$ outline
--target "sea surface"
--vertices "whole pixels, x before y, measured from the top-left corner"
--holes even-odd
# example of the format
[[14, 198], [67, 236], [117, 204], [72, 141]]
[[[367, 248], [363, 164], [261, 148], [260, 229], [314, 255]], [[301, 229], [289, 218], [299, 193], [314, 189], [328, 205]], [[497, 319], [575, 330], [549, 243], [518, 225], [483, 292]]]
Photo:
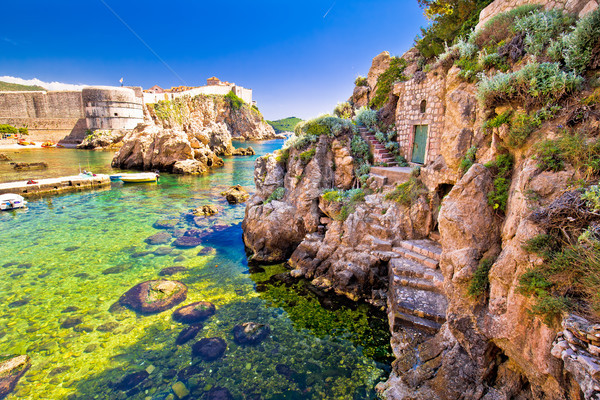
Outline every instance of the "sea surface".
[[[257, 157], [225, 158], [225, 166], [203, 176], [161, 175], [159, 184], [113, 184], [109, 189], [30, 199], [28, 209], [0, 213], [0, 355], [28, 354], [33, 364], [9, 399], [177, 399], [189, 391], [189, 399], [215, 399], [226, 390], [236, 399], [375, 399], [374, 385], [386, 378], [390, 357], [389, 334], [384, 313], [365, 304], [349, 303], [341, 299], [323, 298], [305, 281], [293, 282], [286, 279], [284, 265], [249, 266], [242, 241], [241, 223], [245, 205], [229, 205], [219, 193], [237, 183], [253, 191], [253, 161], [259, 156], [281, 147], [281, 140], [235, 145], [255, 147]], [[80, 168], [100, 173], [110, 173], [111, 152], [64, 149], [26, 149], [17, 151], [3, 150], [13, 161], [28, 162], [47, 161], [48, 170], [14, 172], [8, 163], [0, 163], [0, 182], [77, 174]], [[187, 300], [170, 310], [147, 316], [115, 305], [123, 294], [136, 284], [153, 279], [170, 279], [182, 282], [188, 287]], [[188, 326], [172, 319], [174, 309], [196, 301], [207, 301], [216, 305], [216, 313], [205, 321], [194, 340], [176, 346], [177, 335]], [[237, 345], [233, 339], [233, 327], [246, 321], [269, 325], [270, 335], [258, 345]], [[202, 230], [202, 245], [188, 249], [175, 248], [171, 240], [161, 245], [149, 245], [144, 240], [159, 232], [168, 232], [173, 239], [189, 229]], [[220, 337], [228, 344], [223, 358], [208, 362], [192, 355], [192, 345], [202, 338]], [[190, 211], [207, 203], [218, 207], [219, 214], [206, 218], [194, 218]], [[184, 267], [172, 276], [158, 275], [165, 267]], [[171, 220], [172, 229], [155, 229], [156, 221]]]

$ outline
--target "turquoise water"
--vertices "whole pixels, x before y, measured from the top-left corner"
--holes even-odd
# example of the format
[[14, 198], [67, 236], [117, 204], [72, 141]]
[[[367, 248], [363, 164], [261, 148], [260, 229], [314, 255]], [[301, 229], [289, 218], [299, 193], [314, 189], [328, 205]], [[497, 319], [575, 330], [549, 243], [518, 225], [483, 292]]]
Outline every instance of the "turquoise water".
[[[0, 213], [0, 354], [29, 354], [34, 364], [8, 399], [177, 399], [173, 387], [185, 387], [191, 399], [210, 399], [216, 388], [226, 388], [235, 399], [374, 399], [374, 385], [385, 377], [385, 366], [377, 361], [389, 361], [389, 334], [383, 317], [365, 305], [340, 305], [324, 308], [303, 282], [285, 286], [272, 277], [285, 269], [278, 266], [248, 267], [241, 236], [244, 205], [229, 205], [219, 193], [235, 183], [253, 190], [253, 157], [227, 158], [225, 166], [206, 176], [176, 176], [163, 173], [159, 184], [115, 185], [106, 190], [83, 192], [30, 200], [29, 209]], [[95, 172], [110, 172], [112, 153], [59, 149], [40, 149], [15, 152], [1, 151], [16, 161], [47, 161], [50, 169], [39, 174], [34, 170], [17, 174], [0, 165], [0, 179], [26, 179], [77, 173], [80, 165]], [[187, 300], [172, 309], [153, 315], [140, 315], [130, 310], [112, 307], [124, 292], [140, 282], [161, 278], [158, 274], [164, 267], [183, 266], [185, 270], [163, 279], [179, 280], [188, 287]], [[173, 320], [171, 314], [177, 307], [197, 301], [210, 301], [216, 305], [216, 314], [207, 320], [194, 340], [177, 347], [174, 340], [186, 326]], [[152, 227], [157, 220], [173, 219], [175, 228], [167, 231], [174, 237], [182, 235], [185, 230], [195, 228], [203, 231], [202, 245], [191, 249], [176, 249], [170, 243], [152, 246], [143, 240], [163, 230]], [[233, 340], [232, 327], [249, 321], [270, 325], [271, 335], [259, 345], [237, 345]], [[224, 357], [209, 363], [192, 356], [191, 347], [198, 339], [220, 336], [228, 344]], [[214, 217], [194, 220], [189, 211], [204, 204], [216, 205], [220, 212]], [[261, 155], [281, 147], [281, 141], [250, 143]], [[125, 376], [143, 371], [146, 377], [140, 384], [119, 385]]]

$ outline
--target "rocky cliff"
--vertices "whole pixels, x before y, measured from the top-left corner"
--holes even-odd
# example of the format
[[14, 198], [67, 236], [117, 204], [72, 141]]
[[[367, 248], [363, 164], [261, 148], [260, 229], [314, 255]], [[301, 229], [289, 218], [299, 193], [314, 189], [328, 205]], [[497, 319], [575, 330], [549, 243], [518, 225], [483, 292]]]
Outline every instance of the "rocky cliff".
[[276, 138], [275, 132], [264, 120], [258, 110], [243, 103], [233, 101], [225, 96], [207, 96], [202, 95], [192, 98], [183, 97], [170, 101], [147, 105], [145, 112], [145, 123], [140, 125], [122, 138], [123, 143], [112, 162], [113, 167], [148, 170], [155, 169], [177, 173], [192, 174], [205, 172], [211, 168], [220, 166], [224, 163], [218, 156], [232, 155], [234, 149], [231, 143], [232, 139], [243, 140], [262, 140]]
[[[383, 143], [370, 146], [371, 153], [382, 147], [397, 148], [406, 159], [418, 161], [415, 126], [428, 126], [423, 159], [402, 169], [372, 165], [372, 156], [367, 153], [358, 128], [341, 119], [308, 121], [281, 152], [258, 158], [255, 169], [256, 194], [249, 200], [244, 221], [244, 240], [253, 262], [287, 262], [292, 275], [305, 277], [318, 287], [387, 308], [396, 358], [390, 380], [378, 388], [387, 399], [600, 399], [600, 329], [595, 290], [600, 266], [598, 226], [599, 195], [600, 121], [597, 56], [589, 56], [587, 67], [578, 74], [562, 70], [570, 62], [541, 64], [527, 56], [526, 31], [521, 38], [508, 37], [506, 49], [499, 48], [496, 56], [506, 63], [502, 67], [476, 66], [488, 74], [475, 79], [469, 73], [487, 54], [465, 56], [457, 46], [425, 68], [407, 61], [408, 80], [394, 85], [396, 131], [383, 133], [383, 124], [357, 116], [354, 122], [367, 125]], [[586, 23], [596, 26], [600, 14], [596, 11], [569, 31], [576, 32]], [[368, 81], [355, 90], [355, 105], [364, 100], [360, 93], [375, 87]], [[538, 88], [549, 80], [556, 86], [542, 95]], [[590, 40], [595, 49], [600, 47], [600, 35], [596, 32]], [[387, 57], [379, 55], [373, 63], [375, 72]], [[516, 48], [523, 53], [512, 59], [509, 53]], [[532, 19], [552, 14], [533, 14]], [[390, 136], [398, 144], [389, 146]]]

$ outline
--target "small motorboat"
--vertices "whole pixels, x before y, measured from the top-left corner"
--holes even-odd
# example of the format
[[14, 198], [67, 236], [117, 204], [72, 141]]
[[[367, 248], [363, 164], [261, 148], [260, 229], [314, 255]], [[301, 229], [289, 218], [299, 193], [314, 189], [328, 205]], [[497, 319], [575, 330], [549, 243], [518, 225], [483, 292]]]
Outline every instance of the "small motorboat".
[[155, 182], [158, 180], [159, 174], [152, 172], [145, 173], [138, 173], [124, 174], [120, 175], [120, 180], [126, 183], [136, 183], [151, 182]]
[[22, 196], [15, 194], [2, 194], [0, 197], [0, 210], [4, 211], [5, 210], [11, 210], [25, 207], [27, 203]]
[[118, 174], [114, 175], [111, 175], [109, 176], [111, 181], [116, 182], [121, 180], [121, 176], [124, 174]]
[[41, 147], [46, 148], [52, 147], [56, 147], [56, 144], [55, 143], [51, 141], [46, 141], [48, 142], [44, 142], [41, 146]]

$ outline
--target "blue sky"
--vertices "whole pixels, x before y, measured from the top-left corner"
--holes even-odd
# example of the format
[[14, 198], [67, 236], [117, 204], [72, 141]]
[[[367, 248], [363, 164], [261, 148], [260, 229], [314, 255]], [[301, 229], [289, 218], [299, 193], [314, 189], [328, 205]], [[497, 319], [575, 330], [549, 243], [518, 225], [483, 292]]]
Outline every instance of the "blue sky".
[[[29, 0], [2, 2], [3, 22], [0, 26], [0, 75], [77, 84], [117, 85], [122, 76], [125, 84], [148, 88], [155, 84], [165, 88], [186, 84], [190, 86], [204, 85], [207, 77], [214, 76], [253, 89], [259, 107], [267, 119], [277, 119], [289, 116], [308, 118], [331, 111], [336, 104], [350, 97], [356, 75], [366, 75], [373, 57], [386, 49], [393, 55], [400, 55], [410, 48], [415, 36], [426, 22], [416, 0], [337, 0], [292, 2], [288, 1], [244, 1], [210, 2], [186, 0], [126, 0], [45, 1]], [[168, 68], [104, 5], [103, 1], [125, 21], [174, 72]]]

